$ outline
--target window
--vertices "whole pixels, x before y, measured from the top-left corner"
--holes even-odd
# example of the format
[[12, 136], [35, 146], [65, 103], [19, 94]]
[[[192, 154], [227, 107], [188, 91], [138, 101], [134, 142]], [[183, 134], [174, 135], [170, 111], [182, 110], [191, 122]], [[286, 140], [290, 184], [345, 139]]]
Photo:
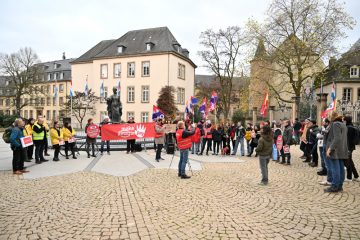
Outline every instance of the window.
[[40, 106], [40, 100], [41, 99], [37, 98], [35, 100], [35, 106]]
[[58, 69], [56, 68], [58, 67], [56, 63], [54, 63], [54, 69]]
[[183, 79], [185, 79], [185, 65], [179, 63], [178, 66], [178, 78]]
[[141, 122], [144, 123], [148, 122], [149, 118], [149, 113], [147, 112], [142, 112], [141, 115]]
[[23, 105], [24, 99], [21, 98], [20, 101], [20, 105]]
[[53, 106], [56, 106], [56, 97], [53, 97]]
[[343, 91], [343, 96], [342, 100], [346, 102], [351, 102], [352, 89], [350, 88], [344, 88]]
[[6, 106], [10, 106], [10, 99], [6, 99], [6, 103], [5, 101]]
[[142, 62], [142, 76], [150, 76], [150, 62], [148, 61], [144, 62]]
[[16, 110], [12, 110], [12, 115], [14, 115], [12, 116], [17, 115], [16, 112]]
[[131, 120], [130, 119], [130, 118], [134, 119], [135, 113], [133, 112], [127, 112], [127, 121]]
[[64, 104], [64, 98], [63, 97], [59, 97], [59, 105], [62, 106], [60, 105]]
[[151, 43], [146, 43], [146, 50], [149, 51], [151, 50]]
[[3, 106], [3, 99], [0, 99], [0, 106]]
[[56, 110], [53, 110], [53, 120], [56, 120], [57, 117]]
[[44, 106], [45, 104], [45, 98], [41, 98], [41, 106]]
[[3, 94], [3, 89], [0, 89], [0, 94]]
[[34, 118], [33, 110], [30, 110], [29, 112], [29, 116], [30, 118]]
[[28, 119], [28, 110], [24, 110], [24, 118]]
[[56, 85], [54, 83], [53, 88], [53, 93], [55, 93], [56, 89]]
[[114, 78], [120, 78], [121, 76], [121, 63], [115, 63], [114, 66]]
[[64, 73], [62, 71], [60, 74], [60, 78], [61, 80], [64, 79]]
[[103, 78], [108, 78], [108, 65], [106, 64], [101, 64], [100, 67], [100, 71], [101, 69], [100, 73], [100, 77]]
[[64, 90], [64, 84], [59, 84], [59, 91], [61, 94]]
[[51, 75], [53, 74], [49, 73], [48, 74], [48, 81], [50, 81], [52, 76]]
[[10, 115], [10, 110], [6, 110], [6, 115]]
[[25, 105], [29, 105], [29, 99], [27, 98], [25, 98]]
[[183, 88], [178, 88], [177, 91], [177, 104], [185, 104], [185, 89]]
[[105, 103], [108, 95], [108, 87], [104, 87], [104, 95], [100, 98], [100, 102]]
[[24, 117], [23, 114], [23, 110], [20, 110], [20, 117]]
[[48, 97], [46, 99], [46, 105], [49, 106], [51, 105], [51, 99], [52, 98]]
[[59, 73], [54, 73], [54, 78], [55, 80], [59, 78]]
[[135, 63], [133, 62], [129, 63], [128, 64], [128, 77], [135, 77]]
[[127, 102], [131, 103], [135, 102], [135, 87], [128, 87], [127, 90], [128, 90], [127, 93]]
[[122, 53], [124, 49], [124, 47], [122, 46], [118, 46], [117, 48], [117, 52], [120, 53]]
[[141, 102], [144, 103], [148, 103], [149, 101], [149, 86], [142, 86], [141, 98]]
[[4, 85], [8, 86], [9, 85], [9, 81], [6, 81], [6, 84]]
[[359, 77], [359, 68], [355, 66], [354, 66], [350, 68], [350, 77]]
[[360, 88], [358, 88], [358, 94], [357, 101], [360, 101]]
[[50, 116], [51, 111], [49, 110], [47, 110], [46, 115], [46, 119], [51, 119], [51, 114]]
[[60, 110], [59, 112], [59, 116], [60, 118], [64, 118], [65, 116], [65, 110]]

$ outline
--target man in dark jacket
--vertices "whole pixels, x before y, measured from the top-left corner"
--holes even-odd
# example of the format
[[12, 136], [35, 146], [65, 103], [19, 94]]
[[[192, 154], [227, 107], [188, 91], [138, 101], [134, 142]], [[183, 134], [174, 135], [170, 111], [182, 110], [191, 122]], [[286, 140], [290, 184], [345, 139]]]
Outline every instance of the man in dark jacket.
[[[348, 157], [344, 162], [345, 168], [346, 166], [347, 174], [346, 181], [350, 181], [354, 180], [355, 181], [359, 181], [359, 175], [353, 161], [352, 157], [352, 153], [355, 149], [357, 138], [359, 137], [358, 134], [359, 134], [358, 129], [354, 127], [352, 121], [352, 117], [350, 116], [345, 116], [342, 121], [346, 124], [348, 132], [347, 131], [348, 151]], [[352, 179], [352, 175], [354, 175], [354, 179]]]
[[343, 190], [343, 184], [345, 176], [344, 173], [344, 160], [348, 158], [347, 133], [347, 129], [346, 125], [342, 121], [342, 116], [340, 116], [335, 112], [333, 112], [330, 118], [331, 122], [328, 133], [326, 137], [326, 155], [329, 160], [328, 162], [332, 177], [331, 187], [324, 190], [326, 192], [338, 192]]
[[307, 136], [307, 143], [308, 141], [307, 148], [307, 160], [309, 161], [309, 165], [312, 167], [317, 167], [318, 165], [318, 157], [317, 144], [318, 138], [317, 140], [317, 135], [319, 132], [320, 131], [317, 125], [315, 120], [311, 119], [309, 123], [308, 122]]
[[26, 158], [26, 149], [22, 147], [21, 141], [20, 139], [25, 136], [24, 135], [23, 131], [24, 125], [24, 121], [20, 118], [19, 118], [15, 120], [15, 125], [13, 129], [12, 127], [10, 138], [10, 145], [13, 152], [13, 163], [12, 161], [13, 169], [13, 173], [16, 175], [20, 175], [23, 173], [30, 172], [24, 170], [24, 161]]
[[300, 131], [302, 127], [302, 125], [298, 118], [296, 118], [293, 126], [295, 139], [296, 140], [296, 144], [299, 144], [300, 142]]
[[33, 128], [33, 141], [35, 145], [35, 161], [37, 164], [41, 164], [42, 162], [46, 162], [49, 160], [44, 159], [44, 155], [43, 157], [44, 152], [45, 142], [47, 138], [47, 132], [45, 127], [43, 124], [44, 120], [43, 117], [39, 116], [36, 122], [34, 123]]
[[[281, 153], [282, 159], [281, 164], [285, 164], [290, 165], [291, 156], [290, 151], [290, 147], [292, 144], [293, 129], [290, 123], [290, 120], [284, 120], [284, 124], [283, 143], [283, 148], [281, 149]], [[285, 153], [284, 148], [287, 149]], [[285, 163], [285, 159], [286, 157], [286, 161]]]

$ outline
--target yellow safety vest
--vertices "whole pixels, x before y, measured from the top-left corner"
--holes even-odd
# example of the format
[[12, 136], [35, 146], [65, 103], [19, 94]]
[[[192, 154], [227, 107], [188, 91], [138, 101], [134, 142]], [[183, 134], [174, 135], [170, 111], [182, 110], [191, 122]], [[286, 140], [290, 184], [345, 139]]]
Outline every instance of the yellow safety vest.
[[[40, 132], [42, 133], [38, 133], [34, 131], [33, 132], [33, 140], [43, 140], [44, 138], [44, 131]], [[32, 128], [34, 129], [34, 126], [38, 126], [36, 127], [41, 128], [40, 124], [39, 126], [38, 123], [35, 123]]]

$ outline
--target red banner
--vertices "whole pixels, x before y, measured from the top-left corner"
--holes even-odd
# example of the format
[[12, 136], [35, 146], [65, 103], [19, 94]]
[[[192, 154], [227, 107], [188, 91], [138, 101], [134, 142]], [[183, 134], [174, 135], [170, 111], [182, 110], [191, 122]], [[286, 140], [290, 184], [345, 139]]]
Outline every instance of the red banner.
[[128, 140], [133, 139], [150, 138], [154, 138], [155, 136], [155, 122], [151, 122], [153, 123], [137, 123], [129, 124], [131, 123], [123, 124], [107, 124], [102, 126], [101, 131], [101, 138], [103, 141], [106, 140]]

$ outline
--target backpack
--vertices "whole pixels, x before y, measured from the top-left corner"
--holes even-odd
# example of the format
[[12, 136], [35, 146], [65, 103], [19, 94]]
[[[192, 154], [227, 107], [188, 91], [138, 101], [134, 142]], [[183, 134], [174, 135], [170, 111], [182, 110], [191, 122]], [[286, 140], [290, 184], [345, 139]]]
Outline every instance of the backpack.
[[5, 143], [9, 143], [7, 144], [11, 143], [10, 138], [12, 130], [12, 129], [15, 127], [11, 126], [7, 128], [6, 128], [4, 132], [2, 137]]
[[360, 133], [358, 128], [353, 126], [350, 127], [354, 128], [355, 132], [355, 136], [353, 140], [354, 145], [359, 145], [360, 143]]
[[245, 139], [248, 141], [250, 141], [252, 137], [251, 135], [251, 131], [246, 131], [245, 135]]

